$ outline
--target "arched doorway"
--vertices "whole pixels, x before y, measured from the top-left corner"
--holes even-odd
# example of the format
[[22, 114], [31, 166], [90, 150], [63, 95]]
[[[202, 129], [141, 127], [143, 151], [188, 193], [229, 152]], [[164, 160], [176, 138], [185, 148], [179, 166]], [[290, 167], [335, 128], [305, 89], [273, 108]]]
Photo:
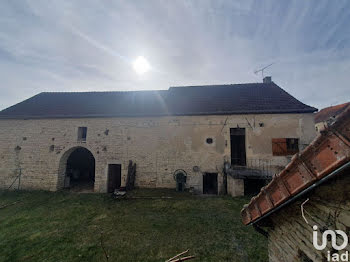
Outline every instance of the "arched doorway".
[[93, 191], [94, 187], [95, 177], [95, 159], [91, 152], [87, 149], [83, 147], [77, 147], [70, 152], [66, 161], [65, 180], [65, 187], [67, 187], [74, 191]]

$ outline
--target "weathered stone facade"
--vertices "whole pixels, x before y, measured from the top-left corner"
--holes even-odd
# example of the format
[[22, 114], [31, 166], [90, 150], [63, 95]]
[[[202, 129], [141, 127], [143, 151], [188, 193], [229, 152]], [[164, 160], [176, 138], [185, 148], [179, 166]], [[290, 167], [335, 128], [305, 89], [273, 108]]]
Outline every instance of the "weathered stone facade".
[[[18, 173], [19, 167], [22, 171], [20, 188], [27, 189], [35, 189], [56, 190], [62, 188], [67, 158], [76, 147], [85, 147], [94, 155], [96, 162], [94, 192], [106, 192], [107, 182], [107, 170], [108, 164], [122, 164], [122, 184], [125, 184], [128, 161], [132, 159], [137, 165], [136, 186], [145, 187], [158, 187], [175, 188], [175, 182], [172, 175], [176, 169], [184, 169], [188, 175], [186, 186], [201, 192], [203, 185], [202, 176], [204, 172], [218, 173], [218, 181], [219, 193], [223, 191], [223, 176], [222, 172], [224, 161], [230, 161], [230, 128], [242, 127], [246, 129], [246, 159], [253, 158], [269, 159], [277, 167], [286, 165], [291, 157], [279, 156], [272, 156], [271, 139], [277, 137], [298, 137], [301, 149], [312, 141], [315, 135], [313, 113], [304, 114], [269, 114], [245, 115], [176, 116], [137, 118], [83, 118], [51, 119], [29, 119], [25, 120], [13, 119], [0, 119], [0, 186], [5, 189], [13, 182]], [[78, 127], [87, 127], [87, 137], [86, 142], [78, 142], [77, 137]], [[208, 144], [206, 138], [212, 138], [214, 143]], [[242, 187], [242, 183], [236, 181], [235, 186]], [[193, 166], [198, 166], [199, 170], [194, 171]], [[235, 191], [242, 192], [242, 188]]]
[[[314, 224], [318, 227], [318, 243], [322, 243], [322, 232], [328, 229], [333, 230], [338, 229], [343, 230], [348, 236], [350, 232], [350, 172], [348, 169], [344, 174], [317, 188], [307, 196], [287, 207], [282, 209], [274, 214], [270, 217], [268, 249], [269, 247], [269, 261], [271, 262], [328, 261], [342, 261], [340, 260], [328, 260], [328, 250], [331, 256], [337, 251], [332, 248], [331, 241], [328, 241], [327, 247], [321, 251], [316, 250], [312, 242]], [[305, 217], [309, 224], [306, 223], [302, 216], [301, 209], [301, 204], [309, 197], [309, 201], [304, 204]], [[346, 251], [350, 252], [349, 244], [346, 248], [338, 252], [343, 255]], [[338, 245], [344, 242], [338, 234]]]
[[244, 180], [242, 179], [236, 179], [231, 176], [228, 175], [227, 178], [227, 193], [231, 196], [233, 197], [240, 196], [244, 195]]

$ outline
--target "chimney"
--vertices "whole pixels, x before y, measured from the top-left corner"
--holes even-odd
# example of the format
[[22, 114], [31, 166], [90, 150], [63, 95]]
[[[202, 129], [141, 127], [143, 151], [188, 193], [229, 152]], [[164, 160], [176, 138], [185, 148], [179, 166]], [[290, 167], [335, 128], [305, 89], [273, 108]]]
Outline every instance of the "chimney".
[[272, 77], [271, 76], [267, 76], [263, 78], [263, 83], [271, 83], [272, 81]]

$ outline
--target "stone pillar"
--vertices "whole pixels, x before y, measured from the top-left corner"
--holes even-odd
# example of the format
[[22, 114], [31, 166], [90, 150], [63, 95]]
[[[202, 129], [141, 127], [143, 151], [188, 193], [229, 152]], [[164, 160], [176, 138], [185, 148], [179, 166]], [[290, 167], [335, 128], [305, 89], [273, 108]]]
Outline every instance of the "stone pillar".
[[227, 177], [227, 193], [233, 197], [239, 196], [243, 196], [244, 194], [244, 179], [236, 179], [229, 175]]

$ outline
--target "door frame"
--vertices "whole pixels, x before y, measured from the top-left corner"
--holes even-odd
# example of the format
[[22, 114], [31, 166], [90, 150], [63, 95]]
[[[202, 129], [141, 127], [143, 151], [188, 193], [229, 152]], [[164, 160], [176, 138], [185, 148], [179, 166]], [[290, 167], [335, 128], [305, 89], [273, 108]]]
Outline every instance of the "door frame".
[[120, 170], [120, 185], [119, 187], [123, 186], [122, 185], [122, 164], [118, 163], [108, 163], [107, 166], [107, 174], [106, 185], [107, 193], [113, 193], [109, 191], [109, 186], [111, 172], [110, 174], [110, 166], [119, 166]]
[[[230, 128], [230, 133], [229, 131], [230, 137], [230, 156], [231, 166], [234, 165], [233, 156], [232, 137], [235, 136], [242, 136], [245, 138], [243, 139], [242, 139], [244, 143], [244, 158], [241, 159], [240, 162], [242, 161], [241, 166], [246, 166], [247, 164], [247, 149], [246, 136], [247, 138], [246, 132], [246, 128], [241, 128], [237, 127], [239, 128]], [[237, 132], [237, 134], [232, 134], [234, 131], [235, 129]]]
[[219, 174], [216, 172], [204, 172], [203, 175], [203, 186], [202, 191], [203, 189], [202, 193], [205, 194], [211, 194], [207, 192], [208, 190], [207, 188], [205, 191], [205, 177], [208, 176], [215, 176], [216, 184], [216, 188], [214, 188], [215, 192], [212, 194], [218, 195], [218, 190], [219, 192], [218, 187], [219, 187], [218, 182], [218, 178]]

